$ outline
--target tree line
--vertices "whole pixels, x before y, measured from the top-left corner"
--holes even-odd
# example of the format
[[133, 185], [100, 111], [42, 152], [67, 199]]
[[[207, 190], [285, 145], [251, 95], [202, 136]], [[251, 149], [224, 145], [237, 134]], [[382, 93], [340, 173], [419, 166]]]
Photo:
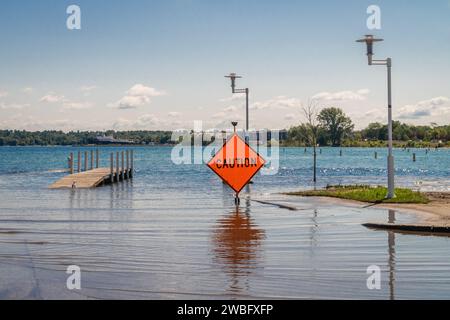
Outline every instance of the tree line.
[[[388, 138], [388, 131], [387, 124], [382, 124], [378, 122], [371, 123], [365, 128], [361, 130], [354, 130], [354, 125], [349, 117], [339, 108], [325, 108], [316, 114], [314, 112], [314, 106], [304, 109], [306, 122], [299, 125], [291, 127], [288, 131], [288, 137], [285, 145], [298, 146], [311, 146], [315, 140], [319, 146], [331, 146], [335, 147], [344, 146], [366, 146], [371, 147], [384, 146]], [[450, 125], [439, 126], [435, 124], [415, 126], [403, 123], [399, 121], [393, 121], [393, 138], [394, 142], [397, 146], [414, 147], [445, 146], [450, 146]]]
[[[387, 139], [387, 124], [372, 123], [362, 130], [354, 130], [354, 125], [351, 119], [339, 108], [332, 107], [323, 109], [318, 113], [315, 104], [309, 104], [307, 108], [303, 109], [307, 121], [291, 128], [288, 131], [286, 140], [281, 143], [285, 146], [310, 146], [314, 145], [327, 146], [353, 146], [370, 147], [385, 146]], [[144, 130], [134, 131], [116, 131], [110, 130], [105, 132], [97, 131], [72, 131], [66, 133], [62, 131], [41, 131], [33, 132], [21, 130], [0, 130], [0, 146], [59, 145], [80, 145], [97, 144], [97, 136], [114, 136], [114, 138], [131, 140], [137, 144], [171, 144], [171, 131], [148, 131]], [[442, 146], [450, 146], [450, 125], [439, 126], [435, 124], [417, 126], [393, 121], [393, 139], [396, 146], [419, 147]]]
[[114, 131], [110, 130], [105, 132], [97, 131], [72, 131], [66, 133], [62, 131], [39, 131], [33, 132], [21, 130], [0, 130], [0, 146], [31, 146], [60, 145], [64, 146], [98, 144], [97, 136], [112, 136], [117, 139], [124, 139], [131, 140], [137, 144], [164, 144], [171, 143], [171, 131], [147, 131], [143, 130], [137, 131]]

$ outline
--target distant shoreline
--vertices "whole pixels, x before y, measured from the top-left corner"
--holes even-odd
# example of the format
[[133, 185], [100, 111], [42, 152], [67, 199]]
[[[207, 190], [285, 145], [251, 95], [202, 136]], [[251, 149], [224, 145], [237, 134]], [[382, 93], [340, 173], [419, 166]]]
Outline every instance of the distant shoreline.
[[[0, 148], [6, 148], [29, 147], [43, 148], [48, 147], [72, 147], [76, 148], [83, 147], [141, 147], [143, 148], [148, 147], [173, 147], [177, 144], [91, 144], [69, 145], [60, 145], [56, 144], [44, 145], [35, 145], [31, 144], [29, 145], [0, 145]], [[387, 148], [382, 146], [343, 146], [339, 147], [326, 146], [316, 148], [319, 149], [351, 149], [349, 148], [358, 149], [382, 149]], [[424, 149], [422, 150], [431, 149], [438, 149], [443, 150], [450, 149], [450, 146], [445, 146], [433, 148], [429, 147], [408, 147], [394, 146], [394, 149]], [[280, 145], [279, 148], [281, 149], [285, 148], [288, 149], [312, 149], [312, 147], [298, 146], [286, 146]]]

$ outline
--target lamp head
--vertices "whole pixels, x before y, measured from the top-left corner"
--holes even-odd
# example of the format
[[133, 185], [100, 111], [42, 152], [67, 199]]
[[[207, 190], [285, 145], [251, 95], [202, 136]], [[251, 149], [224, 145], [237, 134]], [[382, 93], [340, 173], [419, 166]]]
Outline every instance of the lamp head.
[[231, 73], [227, 76], [224, 77], [229, 78], [230, 78], [231, 82], [231, 86], [234, 94], [235, 86], [235, 80], [238, 78], [243, 78], [240, 76], [236, 75], [236, 73]]
[[374, 36], [372, 35], [365, 35], [365, 38], [357, 40], [356, 42], [366, 43], [367, 48], [368, 64], [370, 65], [372, 64], [373, 52], [373, 43], [376, 42], [380, 42], [384, 40], [382, 39], [374, 38]]

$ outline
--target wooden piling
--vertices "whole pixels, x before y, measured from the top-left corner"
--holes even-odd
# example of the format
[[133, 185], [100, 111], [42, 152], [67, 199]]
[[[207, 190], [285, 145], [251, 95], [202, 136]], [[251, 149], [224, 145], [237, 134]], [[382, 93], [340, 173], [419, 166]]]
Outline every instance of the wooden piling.
[[[110, 163], [108, 169], [108, 166], [101, 168], [94, 168], [94, 155], [96, 158], [96, 166], [99, 166], [99, 151], [92, 149], [90, 153], [91, 157], [89, 162], [89, 151], [78, 151], [77, 167], [76, 169], [77, 173], [74, 173], [75, 169], [75, 155], [72, 151], [68, 157], [69, 165], [69, 174], [54, 183], [50, 187], [51, 189], [68, 188], [73, 188], [74, 182], [77, 188], [93, 188], [105, 185], [105, 183], [112, 183], [122, 181], [133, 177], [134, 163], [134, 151], [132, 150], [116, 151], [116, 161], [114, 158], [114, 152], [110, 152]], [[82, 164], [83, 152], [84, 154], [84, 160]]]
[[77, 167], [78, 174], [79, 173], [81, 172], [81, 153], [82, 152], [78, 151]]
[[119, 152], [116, 152], [116, 181], [118, 182], [120, 180], [119, 171], [120, 170], [119, 167]]
[[121, 151], [121, 179], [124, 180], [124, 151]]
[[135, 151], [131, 150], [131, 164], [130, 173], [130, 177], [133, 177], [134, 171], [134, 152]]
[[110, 155], [110, 180], [112, 184], [114, 181], [114, 155], [112, 152]]
[[413, 153], [413, 162], [416, 162], [416, 153]]
[[342, 156], [342, 150], [340, 150], [340, 156]]
[[74, 172], [74, 155], [72, 151], [70, 154], [70, 169], [69, 167], [70, 174], [73, 174]]
[[375, 150], [374, 154], [374, 158], [377, 159], [377, 152]]
[[126, 177], [128, 180], [129, 176], [129, 150], [127, 150], [126, 153]]

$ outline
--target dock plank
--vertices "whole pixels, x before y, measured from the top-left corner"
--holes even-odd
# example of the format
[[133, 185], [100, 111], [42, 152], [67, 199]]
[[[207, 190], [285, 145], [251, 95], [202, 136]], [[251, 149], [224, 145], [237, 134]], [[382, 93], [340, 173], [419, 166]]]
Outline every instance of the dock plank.
[[[81, 188], [94, 188], [106, 181], [109, 181], [111, 172], [109, 168], [98, 168], [78, 173], [71, 174], [64, 177], [49, 186], [50, 189], [72, 188], [74, 181], [77, 189]], [[115, 176], [117, 171], [115, 168], [113, 171]], [[119, 169], [119, 176], [123, 171]], [[124, 173], [128, 172], [125, 168]]]

